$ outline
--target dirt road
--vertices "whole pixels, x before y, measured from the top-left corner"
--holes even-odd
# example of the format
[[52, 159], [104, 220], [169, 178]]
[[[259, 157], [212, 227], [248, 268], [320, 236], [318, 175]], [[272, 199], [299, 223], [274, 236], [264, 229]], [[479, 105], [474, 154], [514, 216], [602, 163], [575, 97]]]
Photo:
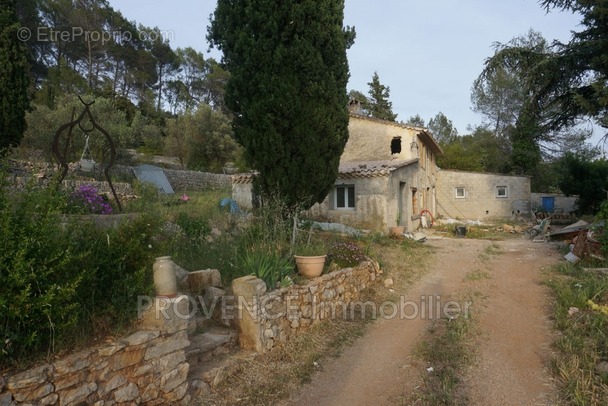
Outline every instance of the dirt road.
[[[463, 292], [474, 290], [480, 299], [471, 305], [475, 321], [477, 352], [472, 366], [464, 374], [464, 385], [472, 405], [549, 405], [554, 391], [547, 368], [551, 331], [547, 314], [549, 302], [547, 289], [540, 284], [542, 268], [559, 261], [560, 257], [554, 247], [544, 244], [534, 244], [528, 240], [510, 240], [495, 242], [464, 239], [442, 239], [425, 242], [437, 249], [429, 271], [423, 278], [401, 295], [399, 310], [396, 317], [391, 317], [393, 312], [390, 306], [384, 308], [386, 317], [381, 317], [357, 343], [343, 352], [341, 357], [328, 361], [314, 377], [310, 384], [305, 386], [285, 404], [298, 405], [406, 405], [406, 399], [420, 383], [427, 366], [414, 356], [415, 347], [425, 335], [435, 313], [431, 308], [438, 306], [437, 298], [444, 305], [448, 302], [461, 300]], [[416, 304], [420, 312], [413, 318]], [[429, 302], [431, 296], [435, 299], [434, 303]]]

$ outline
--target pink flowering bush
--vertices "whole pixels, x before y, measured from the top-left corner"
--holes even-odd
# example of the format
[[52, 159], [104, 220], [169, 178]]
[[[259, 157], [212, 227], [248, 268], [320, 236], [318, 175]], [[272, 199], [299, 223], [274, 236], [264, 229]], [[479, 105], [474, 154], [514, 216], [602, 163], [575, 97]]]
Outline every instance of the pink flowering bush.
[[329, 261], [332, 261], [337, 264], [340, 268], [353, 267], [359, 264], [359, 263], [368, 259], [367, 257], [360, 247], [354, 243], [350, 242], [338, 242], [331, 245], [328, 256]]
[[106, 198], [98, 193], [97, 189], [91, 185], [82, 185], [73, 192], [70, 197], [68, 207], [69, 212], [80, 214], [112, 214], [113, 210]]

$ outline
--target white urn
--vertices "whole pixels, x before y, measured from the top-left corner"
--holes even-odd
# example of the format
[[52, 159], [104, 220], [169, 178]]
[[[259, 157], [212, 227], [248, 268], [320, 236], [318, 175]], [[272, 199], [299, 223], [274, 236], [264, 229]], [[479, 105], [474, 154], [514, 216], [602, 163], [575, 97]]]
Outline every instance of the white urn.
[[159, 297], [163, 297], [172, 298], [177, 296], [177, 283], [175, 265], [170, 256], [165, 256], [161, 257], [157, 257], [153, 267], [153, 273], [156, 296]]

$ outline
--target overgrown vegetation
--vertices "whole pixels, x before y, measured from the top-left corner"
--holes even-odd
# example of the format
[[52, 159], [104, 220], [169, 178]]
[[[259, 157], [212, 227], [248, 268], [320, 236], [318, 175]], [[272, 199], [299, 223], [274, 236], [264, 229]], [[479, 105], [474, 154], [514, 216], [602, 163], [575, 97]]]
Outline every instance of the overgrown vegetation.
[[162, 220], [154, 216], [144, 214], [115, 228], [103, 230], [88, 222], [63, 216], [68, 203], [66, 196], [52, 188], [41, 188], [30, 185], [21, 193], [12, 193], [4, 186], [0, 188], [0, 275], [3, 282], [0, 286], [0, 368], [23, 365], [45, 353], [49, 355], [72, 347], [94, 337], [98, 337], [127, 327], [136, 314], [137, 295], [152, 294], [152, 277], [150, 269], [155, 257], [165, 252], [169, 241], [161, 231]]
[[547, 283], [553, 289], [555, 302], [553, 314], [555, 325], [560, 334], [554, 345], [557, 351], [553, 364], [554, 373], [560, 388], [560, 404], [583, 405], [608, 405], [608, 314], [603, 313], [600, 308], [594, 308], [593, 304], [604, 306], [608, 305], [608, 277], [596, 271], [585, 271], [583, 267], [564, 263], [554, 268]]
[[20, 25], [17, 14], [17, 5], [15, 0], [3, 1], [0, 11], [0, 63], [2, 67], [0, 74], [0, 114], [0, 155], [4, 154], [7, 148], [18, 145], [25, 129], [25, 113], [29, 107], [29, 103], [27, 91], [29, 84], [29, 68], [27, 58], [27, 50], [24, 45], [19, 39], [19, 34]]

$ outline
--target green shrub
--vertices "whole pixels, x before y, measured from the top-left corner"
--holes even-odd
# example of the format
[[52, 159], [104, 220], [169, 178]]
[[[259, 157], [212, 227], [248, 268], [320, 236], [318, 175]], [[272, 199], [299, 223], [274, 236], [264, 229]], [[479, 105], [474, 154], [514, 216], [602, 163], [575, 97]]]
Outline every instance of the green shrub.
[[188, 238], [195, 240], [200, 239], [209, 234], [210, 228], [207, 219], [200, 217], [192, 216], [184, 212], [180, 212], [177, 217], [176, 224], [180, 226]]
[[601, 225], [602, 230], [600, 230], [599, 238], [601, 245], [602, 252], [606, 255], [608, 255], [608, 199], [601, 204], [600, 209], [597, 215], [596, 219], [604, 222], [602, 226]]
[[279, 252], [274, 249], [255, 248], [248, 251], [239, 258], [240, 267], [246, 275], [251, 274], [264, 281], [270, 290], [277, 288], [277, 287], [291, 284], [291, 276], [294, 272], [294, 265], [290, 258], [284, 256]]
[[133, 183], [133, 187], [135, 194], [137, 197], [136, 199], [129, 202], [125, 207], [125, 211], [130, 212], [138, 212], [147, 211], [150, 207], [152, 205], [160, 201], [160, 196], [158, 188], [154, 185], [150, 183], [135, 180]]
[[160, 219], [151, 215], [141, 216], [114, 229], [102, 230], [80, 219], [62, 223], [60, 219], [67, 206], [66, 196], [51, 188], [45, 189], [29, 186], [24, 192], [14, 193], [5, 186], [0, 188], [0, 300], [0, 369], [33, 360], [85, 341], [92, 335], [98, 336], [128, 325], [136, 315], [137, 296], [153, 293], [152, 266], [155, 257], [166, 253], [167, 239], [162, 237]]

